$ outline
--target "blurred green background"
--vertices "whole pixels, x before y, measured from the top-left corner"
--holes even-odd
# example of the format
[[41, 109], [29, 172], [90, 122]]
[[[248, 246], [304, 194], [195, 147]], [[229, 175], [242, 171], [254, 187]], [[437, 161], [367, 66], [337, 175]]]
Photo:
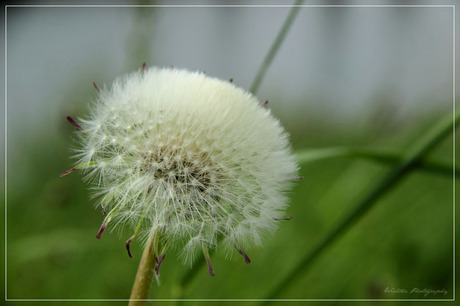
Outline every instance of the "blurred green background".
[[[7, 295], [9, 299], [128, 299], [142, 250], [137, 241], [132, 244], [133, 259], [128, 257], [124, 245], [129, 233], [106, 232], [100, 240], [94, 238], [104, 217], [78, 172], [59, 179], [59, 174], [72, 167], [73, 127], [64, 121], [65, 115], [85, 116], [87, 103], [96, 95], [90, 83], [109, 84], [117, 76], [139, 68], [142, 64], [180, 67], [203, 70], [209, 75], [227, 79], [233, 77], [237, 85], [248, 89], [263, 59], [288, 13], [290, 8], [8, 8], [8, 95], [7, 256]], [[212, 260], [216, 276], [212, 279], [203, 265], [195, 271], [196, 275], [186, 286], [179, 286], [184, 274], [190, 270], [175, 251], [168, 251], [161, 268], [161, 285], [152, 284], [151, 298], [228, 299], [262, 299], [283, 280], [288, 286], [276, 298], [303, 299], [415, 299], [453, 297], [453, 191], [457, 186], [451, 175], [415, 169], [379, 200], [374, 207], [328, 248], [296, 279], [283, 279], [358, 203], [395, 165], [347, 156], [317, 160], [302, 164], [301, 174], [304, 178], [291, 193], [291, 204], [286, 214], [294, 219], [282, 223], [278, 232], [266, 237], [263, 247], [245, 250], [253, 262], [247, 266], [239, 254], [214, 253]], [[305, 8], [300, 12], [267, 73], [258, 94], [261, 100], [269, 99], [271, 109], [290, 133], [295, 153], [321, 148], [351, 146], [388, 149], [402, 155], [440, 119], [452, 111], [452, 8]], [[429, 156], [452, 165], [454, 140], [450, 134]], [[445, 290], [447, 295], [410, 293], [413, 288]], [[406, 289], [409, 293], [390, 293], [388, 289]]]

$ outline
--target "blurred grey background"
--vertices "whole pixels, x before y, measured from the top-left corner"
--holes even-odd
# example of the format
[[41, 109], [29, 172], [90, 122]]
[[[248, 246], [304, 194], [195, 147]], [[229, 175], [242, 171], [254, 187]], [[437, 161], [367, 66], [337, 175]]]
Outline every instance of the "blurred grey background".
[[[9, 147], [13, 157], [18, 148], [15, 139], [54, 133], [66, 114], [71, 114], [87, 101], [94, 81], [99, 84], [110, 84], [114, 78], [138, 68], [145, 62], [149, 65], [172, 66], [205, 71], [208, 75], [226, 79], [233, 78], [236, 84], [247, 90], [290, 8], [207, 7], [119, 8], [104, 7], [98, 8], [41, 8], [9, 7], [8, 12], [8, 122]], [[411, 120], [424, 113], [448, 111], [452, 101], [452, 41], [453, 31], [452, 8], [408, 8], [304, 7], [300, 13], [268, 72], [258, 94], [261, 100], [269, 100], [279, 117], [295, 117], [285, 125], [302, 125], [319, 118], [334, 126], [364, 125], [370, 116], [386, 116], [391, 121]], [[379, 102], [381, 110], [378, 114], [369, 114]]]

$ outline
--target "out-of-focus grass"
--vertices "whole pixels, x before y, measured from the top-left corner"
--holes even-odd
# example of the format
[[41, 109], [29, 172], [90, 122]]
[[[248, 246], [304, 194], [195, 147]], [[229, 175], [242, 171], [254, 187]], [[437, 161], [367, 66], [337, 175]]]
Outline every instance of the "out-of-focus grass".
[[[135, 242], [133, 246], [134, 260], [127, 256], [124, 243], [131, 233], [125, 233], [120, 237], [115, 233], [106, 232], [99, 241], [95, 236], [103, 217], [100, 209], [94, 209], [94, 203], [79, 174], [74, 173], [62, 179], [57, 176], [72, 164], [68, 161], [71, 125], [45, 143], [38, 141], [25, 146], [21, 155], [10, 156], [8, 210], [8, 298], [128, 298], [142, 250]], [[416, 170], [376, 205], [367, 215], [339, 240], [324, 252], [306, 273], [282, 293], [282, 298], [424, 298], [422, 295], [386, 294], [385, 288], [411, 288], [446, 289], [448, 294], [439, 298], [452, 297], [452, 178]], [[209, 276], [204, 265], [184, 293], [184, 298], [263, 298], [269, 289], [274, 287], [280, 278], [340, 220], [353, 208], [354, 203], [389, 169], [388, 165], [340, 157], [307, 164], [301, 170], [304, 180], [298, 183], [292, 194], [291, 205], [286, 215], [295, 217], [281, 224], [279, 232], [267, 237], [264, 247], [246, 250], [252, 261], [248, 266], [236, 251], [229, 262], [226, 255], [218, 252], [212, 258], [216, 274], [214, 278]], [[183, 265], [176, 251], [172, 250], [167, 255], [161, 269], [161, 286], [152, 285], [152, 298], [168, 298], [178, 296], [177, 283], [189, 267]], [[451, 158], [453, 140], [448, 139], [430, 156], [445, 160]], [[340, 131], [334, 133], [323, 133], [321, 143], [333, 144]], [[17, 177], [13, 166], [27, 164], [28, 175]], [[301, 137], [307, 143], [310, 137], [307, 133], [294, 133], [293, 138]], [[341, 138], [357, 139], [354, 134], [341, 134]], [[407, 142], [414, 140], [415, 135], [408, 135]], [[311, 148], [316, 146], [315, 140], [311, 138]]]
[[[275, 288], [269, 291], [268, 296], [271, 298], [277, 297], [284, 290], [290, 287], [293, 282], [303, 274], [314, 262], [317, 258], [321, 257], [324, 251], [349, 231], [355, 225], [361, 220], [364, 215], [393, 189], [409, 174], [420, 166], [420, 161], [452, 132], [457, 126], [456, 124], [460, 118], [460, 113], [455, 113], [454, 117], [450, 114], [444, 118], [434, 126], [420, 139], [410, 146], [402, 156], [400, 161], [396, 162], [391, 172], [390, 172], [371, 188], [367, 194], [357, 202], [354, 209], [343, 218], [337, 225], [333, 227], [323, 239], [308, 253], [303, 256], [300, 261], [291, 268], [290, 272], [279, 281]], [[399, 293], [408, 293], [408, 289], [394, 289]], [[300, 160], [303, 160], [300, 165], [305, 165], [305, 161], [301, 156]], [[443, 294], [448, 295], [446, 290]], [[386, 288], [385, 293], [389, 293]], [[428, 166], [425, 162], [424, 167]]]

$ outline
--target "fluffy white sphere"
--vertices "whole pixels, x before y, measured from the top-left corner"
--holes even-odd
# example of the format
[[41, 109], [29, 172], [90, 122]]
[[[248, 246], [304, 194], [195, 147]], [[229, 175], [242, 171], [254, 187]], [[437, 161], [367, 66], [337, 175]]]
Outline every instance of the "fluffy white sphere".
[[153, 230], [162, 230], [165, 244], [179, 246], [186, 256], [203, 247], [211, 249], [219, 245], [240, 250], [252, 244], [260, 244], [262, 234], [277, 228], [277, 218], [282, 218], [287, 204], [286, 191], [297, 174], [298, 167], [290, 150], [288, 136], [276, 118], [251, 94], [228, 82], [209, 77], [204, 74], [185, 70], [152, 68], [132, 73], [115, 81], [111, 88], [102, 88], [92, 106], [89, 118], [81, 120], [80, 145], [77, 155], [80, 160], [75, 168], [84, 168], [108, 212], [104, 225], [128, 223], [145, 236]]

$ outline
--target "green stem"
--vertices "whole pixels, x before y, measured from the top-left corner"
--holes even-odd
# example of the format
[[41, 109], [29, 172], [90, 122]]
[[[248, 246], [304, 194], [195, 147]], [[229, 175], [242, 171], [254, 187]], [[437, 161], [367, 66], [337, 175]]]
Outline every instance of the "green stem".
[[422, 157], [443, 140], [458, 125], [460, 118], [460, 111], [455, 114], [451, 114], [434, 127], [409, 149], [402, 162], [397, 165], [392, 171], [361, 200], [354, 211], [353, 211], [326, 236], [313, 250], [305, 255], [285, 277], [280, 278], [278, 285], [270, 291], [269, 298], [273, 298], [277, 296], [308, 269], [316, 258], [341, 235], [342, 235], [368, 211], [382, 196], [399, 182], [411, 170], [415, 167]]
[[[340, 157], [363, 158], [372, 160], [378, 162], [390, 164], [396, 164], [402, 162], [403, 158], [402, 154], [398, 152], [372, 148], [346, 147], [335, 147], [330, 148], [307, 150], [301, 151], [297, 153], [297, 159], [302, 166], [308, 163], [324, 159]], [[413, 167], [422, 170], [427, 171], [449, 176], [452, 176], [453, 168], [457, 176], [460, 171], [458, 166], [448, 162], [432, 159], [422, 158]]]
[[303, 0], [296, 0], [295, 4], [291, 9], [275, 40], [269, 50], [257, 73], [255, 78], [250, 88], [250, 90], [253, 94], [257, 93], [261, 83], [266, 74], [267, 71], [279, 49], [284, 40], [300, 9], [300, 5], [305, 1]]
[[155, 249], [154, 249], [156, 237], [156, 231], [152, 230], [145, 247], [138, 269], [135, 279], [130, 298], [129, 306], [144, 305], [145, 303], [145, 298], [147, 300], [151, 281], [153, 277], [154, 272], [154, 268], [156, 264], [155, 255]]

